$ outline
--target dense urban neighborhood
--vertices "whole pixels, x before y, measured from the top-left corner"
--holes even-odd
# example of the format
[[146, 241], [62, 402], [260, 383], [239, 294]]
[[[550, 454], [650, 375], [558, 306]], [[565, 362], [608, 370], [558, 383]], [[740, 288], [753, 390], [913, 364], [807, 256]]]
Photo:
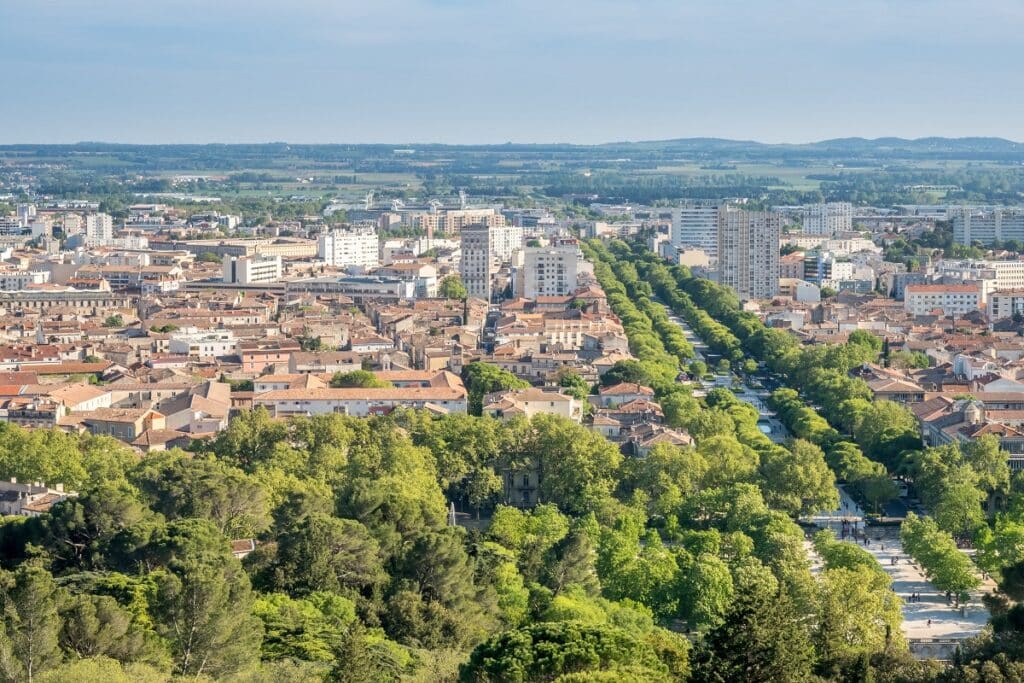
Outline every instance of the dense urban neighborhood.
[[[7, 146], [0, 152], [0, 679], [14, 681], [729, 681], [1012, 681], [1024, 672], [1024, 387], [1024, 151], [1012, 143], [947, 141], [948, 148], [815, 146], [772, 149], [670, 140], [659, 148], [294, 146]], [[902, 159], [909, 170], [845, 170], [878, 157]], [[932, 154], [978, 163], [958, 173], [930, 169]]]

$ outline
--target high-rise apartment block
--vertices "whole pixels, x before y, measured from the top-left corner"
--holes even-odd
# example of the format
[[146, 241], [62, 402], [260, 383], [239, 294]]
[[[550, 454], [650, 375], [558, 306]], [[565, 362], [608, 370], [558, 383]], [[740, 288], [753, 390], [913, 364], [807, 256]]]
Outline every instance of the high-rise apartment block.
[[675, 248], [695, 247], [704, 251], [712, 261], [718, 256], [718, 228], [719, 206], [712, 204], [689, 204], [672, 209], [671, 243]]
[[469, 296], [490, 302], [492, 277], [496, 271], [491, 242], [491, 228], [485, 225], [472, 225], [461, 229], [461, 254], [459, 266], [460, 276]]
[[804, 234], [825, 235], [834, 235], [841, 232], [847, 232], [852, 230], [853, 205], [846, 202], [832, 202], [807, 206], [803, 213], [803, 230]]
[[372, 228], [355, 228], [346, 230], [337, 230], [322, 234], [318, 241], [318, 257], [329, 265], [342, 268], [354, 267], [373, 268], [380, 264], [379, 253], [379, 240], [376, 231]]
[[997, 241], [1003, 242], [1013, 240], [1024, 243], [1024, 210], [1000, 208], [989, 210], [967, 207], [960, 207], [949, 212], [953, 227], [953, 238], [955, 242], [967, 245], [977, 242], [987, 246]]
[[721, 209], [718, 216], [718, 271], [720, 284], [732, 287], [742, 299], [753, 299], [770, 298], [778, 292], [780, 272], [779, 242], [781, 230], [781, 215], [770, 212], [751, 212], [729, 206]]
[[85, 231], [87, 243], [92, 246], [110, 244], [113, 240], [113, 221], [110, 215], [103, 213], [87, 214], [85, 221]]
[[501, 263], [506, 263], [511, 260], [513, 252], [523, 248], [524, 236], [523, 228], [519, 226], [506, 225], [491, 227], [491, 255]]
[[535, 299], [546, 296], [565, 296], [574, 292], [578, 284], [578, 265], [582, 255], [577, 240], [570, 238], [561, 238], [553, 241], [548, 247], [527, 247], [524, 251], [524, 261], [522, 271], [522, 295], [528, 299]]

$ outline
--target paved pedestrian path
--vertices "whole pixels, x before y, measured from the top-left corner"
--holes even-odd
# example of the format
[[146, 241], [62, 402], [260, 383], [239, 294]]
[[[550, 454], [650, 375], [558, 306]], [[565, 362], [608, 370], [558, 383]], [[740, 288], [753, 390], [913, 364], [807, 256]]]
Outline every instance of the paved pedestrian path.
[[[981, 601], [981, 596], [996, 587], [990, 579], [972, 594], [969, 601], [958, 608], [929, 582], [920, 567], [916, 566], [904, 550], [899, 540], [899, 527], [865, 527], [863, 510], [840, 488], [841, 506], [830, 514], [816, 515], [811, 518], [818, 524], [831, 527], [841, 541], [855, 542], [873, 555], [893, 580], [892, 588], [903, 601], [903, 633], [909, 641], [921, 639], [961, 640], [977, 635], [988, 622], [989, 614]], [[814, 559], [813, 546], [810, 550], [814, 568], [820, 572], [820, 559]]]

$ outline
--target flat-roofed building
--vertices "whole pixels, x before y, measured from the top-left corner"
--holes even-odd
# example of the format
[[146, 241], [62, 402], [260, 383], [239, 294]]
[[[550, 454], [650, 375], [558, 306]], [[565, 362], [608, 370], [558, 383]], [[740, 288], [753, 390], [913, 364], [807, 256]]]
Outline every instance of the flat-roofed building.
[[983, 290], [976, 282], [975, 284], [933, 284], [907, 285], [904, 294], [904, 309], [913, 316], [929, 315], [938, 311], [944, 316], [960, 316], [983, 309], [985, 302]]

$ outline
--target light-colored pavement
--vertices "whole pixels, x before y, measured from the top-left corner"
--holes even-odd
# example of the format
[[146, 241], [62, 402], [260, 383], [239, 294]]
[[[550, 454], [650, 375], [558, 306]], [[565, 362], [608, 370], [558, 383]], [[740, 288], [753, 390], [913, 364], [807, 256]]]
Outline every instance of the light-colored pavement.
[[[981, 601], [981, 596], [995, 587], [989, 580], [979, 589], [971, 593], [971, 600], [955, 609], [953, 600], [947, 601], [945, 594], [940, 592], [928, 581], [920, 567], [916, 566], [903, 549], [898, 537], [899, 527], [867, 527], [866, 545], [864, 535], [863, 512], [840, 486], [841, 507], [830, 515], [815, 515], [814, 521], [835, 531], [838, 539], [842, 535], [843, 519], [847, 519], [847, 542], [855, 542], [874, 556], [882, 567], [893, 579], [892, 588], [903, 601], [903, 633], [909, 639], [942, 639], [961, 640], [978, 634], [985, 627], [990, 615]], [[856, 524], [856, 541], [850, 537]], [[820, 569], [820, 560], [816, 560], [816, 568]], [[911, 602], [911, 595], [920, 596]]]

